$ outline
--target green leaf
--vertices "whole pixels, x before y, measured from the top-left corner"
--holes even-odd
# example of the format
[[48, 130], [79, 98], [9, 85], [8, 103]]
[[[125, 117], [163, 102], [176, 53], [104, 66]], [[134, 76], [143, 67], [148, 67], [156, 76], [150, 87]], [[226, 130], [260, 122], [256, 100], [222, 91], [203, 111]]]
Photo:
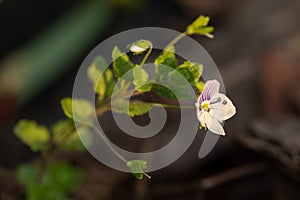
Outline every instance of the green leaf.
[[124, 100], [118, 100], [120, 101], [115, 102], [112, 106], [111, 108], [113, 112], [124, 114], [125, 114], [129, 115], [129, 111], [130, 110], [126, 109], [126, 101]]
[[14, 132], [17, 137], [24, 143], [30, 147], [32, 151], [39, 151], [48, 148], [48, 143], [50, 139], [50, 133], [47, 127], [40, 125], [39, 125], [34, 121], [28, 120], [22, 119], [24, 120], [20, 120], [14, 128]]
[[129, 82], [123, 79], [120, 79], [119, 82], [114, 89], [112, 98], [116, 97], [117, 96], [122, 96], [122, 94], [125, 94], [128, 90], [131, 85], [131, 82]]
[[16, 170], [16, 177], [19, 183], [23, 185], [24, 187], [28, 189], [31, 186], [35, 184], [39, 181], [39, 179], [42, 174], [42, 173], [41, 169], [40, 169], [34, 165], [28, 164], [25, 164], [18, 166]]
[[160, 56], [155, 60], [156, 70], [156, 80], [157, 80], [161, 83], [163, 83], [168, 82], [169, 78], [168, 74], [169, 72], [169, 70], [164, 66], [167, 66], [175, 69], [178, 65], [178, 61], [176, 58], [175, 53], [174, 55], [175, 50], [174, 46], [170, 46], [168, 49], [164, 50]]
[[23, 165], [17, 168], [17, 178], [20, 183], [25, 186], [26, 190], [26, 199], [31, 200], [58, 200], [70, 200], [69, 196], [68, 198], [69, 193], [77, 187], [82, 179], [82, 173], [80, 170], [65, 162], [54, 162], [49, 165], [43, 172], [41, 168], [39, 168], [33, 165]]
[[91, 134], [88, 128], [86, 127], [79, 127], [76, 132], [72, 132], [74, 133], [70, 135], [68, 139], [63, 146], [64, 149], [66, 150], [73, 151], [77, 151], [82, 152], [86, 150], [85, 146], [83, 145], [82, 140], [84, 140], [85, 144], [91, 144], [92, 138], [91, 139]]
[[134, 178], [141, 180], [143, 177], [143, 173], [134, 173], [132, 174], [136, 177]]
[[131, 117], [144, 115], [145, 114], [149, 112], [152, 107], [152, 105], [154, 104], [140, 101], [131, 101], [129, 105], [129, 113]]
[[134, 53], [134, 54], [138, 54], [142, 53], [147, 50], [147, 49], [152, 47], [152, 43], [149, 41], [144, 39], [140, 39], [142, 40], [139, 40], [130, 45], [129, 46], [130, 51]]
[[31, 200], [54, 200], [58, 199], [63, 200], [68, 200], [67, 195], [67, 194], [52, 188], [47, 185], [44, 185], [40, 183], [42, 176], [43, 178], [43, 173], [41, 169], [34, 165], [28, 164], [27, 164], [19, 166], [16, 170], [16, 175], [18, 182], [24, 186], [26, 190], [26, 199]]
[[91, 103], [87, 100], [83, 99], [77, 99], [65, 98], [61, 100], [61, 105], [64, 112], [66, 116], [70, 118], [79, 122], [89, 122], [90, 117], [91, 117], [94, 112], [94, 108]]
[[[177, 69], [177, 73], [178, 72], [185, 77], [185, 78], [189, 83], [193, 83], [198, 82], [198, 81], [202, 74], [203, 70], [203, 65], [197, 63], [193, 63], [188, 61], [185, 61], [184, 63], [180, 65]], [[174, 84], [181, 85], [185, 84], [185, 81], [181, 81], [184, 80], [180, 77], [178, 75], [176, 72], [171, 72], [169, 73], [170, 79]]]
[[53, 142], [59, 147], [65, 150], [72, 151], [83, 151], [85, 150], [85, 146], [83, 145], [79, 135], [82, 135], [83, 138], [89, 138], [90, 136], [90, 132], [89, 134], [88, 128], [82, 127], [77, 128], [79, 129], [75, 129], [75, 126], [73, 121], [68, 119], [64, 120], [61, 120], [55, 123], [52, 127], [53, 138]]
[[201, 81], [194, 84], [194, 85], [197, 89], [200, 94], [201, 94], [204, 88], [205, 83]]
[[148, 82], [149, 76], [148, 74], [141, 66], [137, 65], [137, 66], [133, 68], [133, 78], [134, 78], [133, 82], [136, 87], [136, 90], [142, 92], [147, 92], [151, 90], [151, 84], [145, 84]]
[[[189, 87], [189, 85], [174, 85], [176, 84], [170, 85], [170, 89], [164, 86], [156, 84], [156, 85], [153, 86], [153, 91], [159, 96], [164, 98], [173, 99], [184, 99], [189, 100], [193, 99], [193, 97]], [[176, 96], [175, 94], [176, 92]]]
[[169, 89], [168, 88], [158, 84], [155, 84], [152, 88], [155, 93], [159, 96], [164, 98], [175, 99], [176, 99], [176, 97], [174, 93]]
[[[203, 68], [204, 67], [200, 64], [196, 63], [192, 63], [188, 61], [187, 61], [182, 64], [176, 68], [176, 70], [169, 72], [171, 71], [164, 68], [161, 68], [160, 72], [164, 75], [163, 76], [159, 75], [157, 76], [160, 76], [159, 82], [164, 84], [162, 85], [166, 85], [164, 86], [158, 84], [154, 85], [151, 89], [155, 92], [160, 96], [166, 98], [177, 99], [175, 98], [182, 99], [192, 99], [192, 96], [190, 92], [191, 92], [189, 88], [190, 83], [195, 84], [193, 83], [198, 82], [198, 81], [202, 74]], [[162, 79], [162, 76], [164, 80], [160, 80]], [[175, 96], [175, 92], [176, 94], [178, 96]], [[168, 87], [170, 88], [166, 87], [165, 86], [170, 86]], [[164, 72], [162, 71], [165, 70]]]
[[67, 119], [63, 119], [58, 121], [52, 125], [51, 129], [53, 136], [53, 142], [58, 145], [60, 145], [65, 141], [69, 134], [75, 131], [75, 125], [73, 120]]
[[155, 59], [155, 64], [157, 67], [158, 70], [160, 64], [168, 66], [172, 68], [176, 68], [178, 65], [178, 60], [176, 59], [175, 52], [175, 48], [174, 46], [170, 46], [168, 49], [164, 50], [160, 56]]
[[119, 113], [126, 114], [132, 117], [136, 116], [140, 116], [145, 114], [149, 112], [152, 107], [152, 105], [154, 104], [140, 101], [130, 101], [129, 104], [129, 111], [126, 106], [127, 105], [125, 100], [121, 100], [117, 102], [112, 108], [114, 112]]
[[[117, 46], [115, 46], [112, 52], [113, 66], [115, 72], [118, 77], [121, 78], [123, 75], [134, 67], [134, 65], [130, 60], [128, 56], [124, 53], [123, 53], [119, 50]], [[128, 75], [130, 76], [123, 77], [127, 80], [132, 80], [132, 75]]]
[[68, 196], [68, 194], [62, 192], [57, 190], [55, 190], [44, 185], [36, 184], [37, 185], [33, 185], [27, 190], [26, 199], [29, 200], [42, 200], [40, 199], [47, 200], [71, 200]]
[[203, 27], [207, 26], [210, 20], [211, 19], [207, 16], [204, 16], [202, 15], [200, 16], [189, 25], [189, 26], [198, 27]]
[[53, 190], [59, 191], [63, 193], [67, 193], [74, 189], [75, 187], [79, 185], [79, 184], [82, 179], [82, 174], [80, 170], [65, 162], [57, 162], [51, 164], [44, 174], [42, 178], [41, 184], [47, 186]]
[[147, 92], [151, 91], [152, 87], [152, 84], [148, 83], [150, 84], [147, 84], [140, 86], [137, 88], [135, 89], [139, 92]]
[[206, 35], [212, 33], [214, 31], [214, 27], [210, 26], [206, 26], [208, 27], [199, 28], [195, 30], [195, 33], [201, 35]]
[[133, 75], [134, 79], [133, 82], [136, 87], [138, 87], [145, 84], [146, 83], [147, 83], [149, 76], [148, 74], [141, 66], [137, 65], [137, 66], [133, 68]]
[[72, 104], [72, 99], [70, 98], [63, 98], [61, 101], [61, 106], [64, 113], [67, 117], [73, 119]]
[[131, 172], [134, 174], [137, 179], [142, 179], [143, 177], [143, 172], [144, 174], [143, 170], [147, 167], [147, 162], [143, 160], [131, 160], [133, 161], [128, 161], [127, 163], [127, 167], [130, 168]]
[[89, 67], [87, 72], [88, 78], [92, 81], [95, 92], [98, 94], [98, 99], [102, 101], [105, 97], [109, 97], [110, 98], [115, 84], [115, 80], [114, 80], [112, 71], [108, 68], [107, 67], [108, 65], [106, 61], [102, 56], [98, 56]]
[[200, 15], [194, 22], [192, 22], [187, 28], [186, 33], [189, 35], [195, 34], [206, 35], [212, 33], [214, 29], [212, 26], [207, 26], [210, 20], [211, 19], [207, 16]]
[[104, 71], [108, 65], [106, 61], [103, 56], [97, 56], [93, 61], [91, 65], [88, 67], [87, 74], [88, 77], [92, 82], [94, 86], [95, 91], [96, 90], [98, 83], [99, 79]]

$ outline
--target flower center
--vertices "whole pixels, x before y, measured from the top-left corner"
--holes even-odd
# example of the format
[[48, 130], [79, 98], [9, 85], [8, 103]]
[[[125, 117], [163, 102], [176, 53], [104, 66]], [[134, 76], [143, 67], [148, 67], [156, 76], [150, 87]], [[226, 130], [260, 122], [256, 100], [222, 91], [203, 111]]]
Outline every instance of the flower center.
[[201, 104], [201, 109], [205, 111], [209, 112], [210, 108], [210, 103], [207, 99], [205, 102], [204, 100]]

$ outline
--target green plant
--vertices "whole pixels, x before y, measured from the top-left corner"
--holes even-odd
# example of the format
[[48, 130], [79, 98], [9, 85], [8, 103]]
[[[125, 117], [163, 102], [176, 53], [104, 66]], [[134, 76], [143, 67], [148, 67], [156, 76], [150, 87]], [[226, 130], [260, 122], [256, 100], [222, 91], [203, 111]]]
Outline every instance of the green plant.
[[[140, 160], [128, 160], [110, 145], [105, 135], [94, 126], [90, 121], [95, 106], [87, 100], [81, 99], [63, 98], [61, 102], [62, 109], [67, 118], [59, 121], [54, 124], [49, 128], [30, 120], [20, 120], [14, 129], [16, 136], [23, 142], [30, 147], [32, 151], [41, 153], [42, 157], [42, 163], [38, 164], [30, 164], [22, 165], [17, 168], [17, 177], [21, 184], [25, 187], [27, 194], [27, 199], [68, 199], [68, 195], [79, 183], [81, 178], [81, 174], [80, 170], [64, 161], [64, 162], [59, 161], [57, 157], [58, 152], [66, 150], [75, 151], [84, 151], [85, 149], [78, 135], [86, 135], [90, 131], [96, 132], [99, 136], [116, 156], [125, 163], [137, 179], [142, 179], [144, 175], [150, 178], [144, 171], [147, 166], [146, 161]], [[100, 54], [88, 68], [87, 75], [93, 85], [94, 90], [97, 95], [96, 106], [96, 112], [97, 116], [103, 115], [106, 111], [111, 110], [114, 112], [127, 114], [132, 117], [146, 114], [154, 106], [160, 106], [174, 108], [178, 106], [147, 102], [136, 100], [129, 101], [129, 109], [126, 109], [125, 102], [129, 97], [138, 95], [149, 92], [154, 92], [158, 95], [165, 98], [176, 98], [173, 92], [167, 88], [153, 83], [147, 83], [150, 79], [148, 73], [143, 67], [152, 51], [152, 45], [151, 41], [141, 39], [129, 45], [128, 48], [135, 54], [145, 54], [140, 64], [132, 63], [128, 55], [121, 52], [116, 45], [112, 52], [113, 64], [112, 68], [106, 68], [107, 64], [105, 60]], [[162, 52], [155, 60], [156, 71], [157, 73], [154, 79], [158, 79], [162, 81], [168, 79], [177, 87], [181, 87], [182, 94], [178, 98], [190, 98], [185, 91], [186, 85], [182, 84], [174, 74], [175, 71], [179, 72], [194, 87], [199, 95], [203, 89], [204, 85], [200, 80], [203, 69], [201, 64], [189, 61], [179, 62], [176, 56], [174, 46], [180, 39], [186, 35], [199, 34], [212, 38], [213, 27], [207, 26], [209, 21], [209, 17], [201, 16], [188, 26], [185, 32], [179, 35], [166, 46]], [[117, 92], [112, 93], [116, 82], [115, 76], [118, 79], [131, 70], [130, 74], [121, 80]], [[173, 71], [166, 73], [162, 71], [162, 66], [172, 67]], [[81, 125], [75, 129], [74, 120]], [[129, 90], [129, 85], [134, 86], [134, 90]]]

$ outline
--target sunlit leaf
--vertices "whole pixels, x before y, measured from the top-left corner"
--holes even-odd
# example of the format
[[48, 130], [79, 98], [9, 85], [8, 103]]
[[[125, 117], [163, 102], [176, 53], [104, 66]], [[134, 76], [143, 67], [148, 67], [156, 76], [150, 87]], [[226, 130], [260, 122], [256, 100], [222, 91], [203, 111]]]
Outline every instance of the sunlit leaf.
[[158, 65], [160, 64], [168, 66], [172, 68], [176, 68], [178, 63], [178, 60], [176, 59], [175, 52], [175, 48], [174, 46], [170, 46], [170, 47], [164, 50], [160, 56], [155, 59], [155, 64], [157, 67], [157, 69], [159, 69]]
[[201, 15], [187, 27], [186, 33], [189, 35], [195, 34], [206, 35], [211, 37], [210, 33], [212, 33], [214, 29], [212, 26], [207, 26], [210, 20], [211, 19], [207, 16], [205, 16]]
[[177, 71], [178, 72], [182, 75], [184, 76], [185, 80], [189, 82], [190, 83], [198, 82], [198, 81], [202, 74], [203, 70], [203, 65], [196, 63], [192, 63], [188, 61], [185, 61], [184, 63], [179, 66], [176, 70], [176, 71], [172, 72], [169, 73], [170, 80], [175, 84], [182, 85], [187, 83], [184, 81], [183, 81], [182, 77], [178, 76], [178, 73], [175, 72]]
[[140, 66], [137, 66], [133, 68], [133, 78], [134, 78], [133, 82], [136, 87], [136, 90], [142, 92], [147, 92], [151, 90], [151, 84], [145, 84], [148, 82], [149, 76], [147, 72]]
[[81, 152], [86, 150], [85, 146], [83, 144], [83, 139], [86, 145], [92, 144], [91, 143], [91, 134], [88, 128], [84, 126], [81, 127], [77, 128], [76, 131], [71, 134], [63, 145], [62, 147], [66, 150], [73, 151], [77, 151]]
[[149, 112], [152, 107], [152, 105], [154, 104], [140, 101], [132, 101], [131, 103], [130, 101], [129, 108], [129, 113], [131, 117], [144, 115], [145, 114]]
[[30, 147], [32, 151], [38, 151], [46, 149], [48, 147], [48, 143], [50, 139], [50, 133], [47, 127], [40, 125], [38, 125], [35, 121], [22, 119], [24, 120], [20, 120], [14, 128], [14, 132], [17, 137], [23, 142]]
[[[113, 65], [114, 71], [119, 78], [121, 78], [123, 75], [134, 67], [134, 65], [130, 60], [128, 56], [124, 53], [121, 52], [117, 46], [115, 46], [112, 52], [112, 59], [114, 60]], [[127, 79], [125, 80], [132, 80], [132, 74], [131, 74], [123, 78]]]
[[61, 105], [64, 112], [66, 116], [79, 122], [87, 122], [92, 115], [94, 111], [94, 109], [92, 105], [88, 100], [82, 99], [77, 99], [65, 98], [61, 100]]
[[137, 66], [133, 68], [133, 75], [134, 79], [133, 81], [134, 85], [138, 87], [146, 83], [147, 83], [149, 76], [148, 74], [141, 66], [137, 65]]
[[194, 85], [197, 89], [200, 94], [201, 94], [204, 88], [205, 83], [201, 81], [194, 84]]
[[75, 131], [75, 126], [73, 120], [67, 119], [63, 119], [58, 121], [52, 125], [51, 129], [53, 136], [53, 141], [56, 145], [57, 144], [63, 143], [68, 135], [69, 134]]
[[166, 49], [166, 51], [165, 49], [159, 57], [155, 59], [156, 73], [156, 80], [162, 83], [168, 82], [169, 78], [168, 74], [170, 70], [167, 68], [165, 67], [175, 68], [173, 69], [177, 68], [178, 64], [178, 60], [176, 58], [175, 54], [175, 50], [174, 46], [171, 46]]
[[103, 100], [106, 97], [111, 97], [111, 96], [115, 82], [112, 71], [107, 67], [108, 65], [106, 61], [103, 56], [99, 56], [95, 58], [95, 59], [89, 67], [88, 70], [87, 74], [90, 80], [92, 81], [93, 85], [95, 91], [98, 95], [99, 100]]
[[90, 138], [90, 134], [87, 127], [80, 127], [76, 129], [75, 130], [75, 125], [73, 121], [69, 119], [65, 119], [67, 120], [61, 120], [55, 123], [52, 127], [53, 138], [53, 142], [60, 148], [71, 151], [82, 151], [86, 150], [79, 136], [80, 135], [84, 138]]

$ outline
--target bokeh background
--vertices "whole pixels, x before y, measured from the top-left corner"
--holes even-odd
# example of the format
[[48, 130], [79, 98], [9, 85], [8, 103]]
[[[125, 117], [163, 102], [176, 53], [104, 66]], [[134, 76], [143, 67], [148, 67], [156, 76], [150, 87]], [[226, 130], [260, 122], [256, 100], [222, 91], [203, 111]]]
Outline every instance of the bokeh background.
[[[75, 161], [87, 174], [80, 191], [75, 192], [75, 199], [215, 199], [274, 199], [278, 200], [287, 199], [295, 200], [300, 198], [300, 58], [300, 1], [296, 0], [239, 0], [92, 0], [82, 1], [76, 0], [28, 1], [2, 0], [0, 4], [0, 126], [0, 199], [23, 199], [22, 189], [14, 180], [13, 170], [19, 163], [30, 161], [39, 155], [34, 154], [14, 136], [12, 129], [15, 123], [21, 118], [35, 119], [40, 123], [48, 125], [63, 117], [59, 102], [61, 98], [71, 96], [73, 83], [78, 69], [85, 56], [99, 43], [110, 36], [129, 29], [148, 26], [163, 27], [181, 31], [200, 14], [209, 15], [215, 29], [213, 40], [199, 36], [192, 37], [204, 46], [216, 63], [223, 77], [228, 96], [232, 99], [237, 108], [237, 115], [225, 124], [227, 136], [220, 139], [209, 156], [201, 160], [196, 157], [202, 140], [196, 140], [183, 157], [165, 169], [151, 173], [152, 179], [135, 180], [131, 174], [121, 173], [103, 166], [86, 153], [78, 155], [67, 154], [67, 158]], [[176, 126], [176, 117], [179, 113], [175, 110], [168, 110], [170, 124], [165, 134], [151, 141], [155, 144], [168, 139]], [[142, 149], [124, 139], [122, 145], [134, 149]], [[107, 128], [114, 132], [119, 132], [113, 126]], [[112, 118], [108, 116], [103, 120]]]

